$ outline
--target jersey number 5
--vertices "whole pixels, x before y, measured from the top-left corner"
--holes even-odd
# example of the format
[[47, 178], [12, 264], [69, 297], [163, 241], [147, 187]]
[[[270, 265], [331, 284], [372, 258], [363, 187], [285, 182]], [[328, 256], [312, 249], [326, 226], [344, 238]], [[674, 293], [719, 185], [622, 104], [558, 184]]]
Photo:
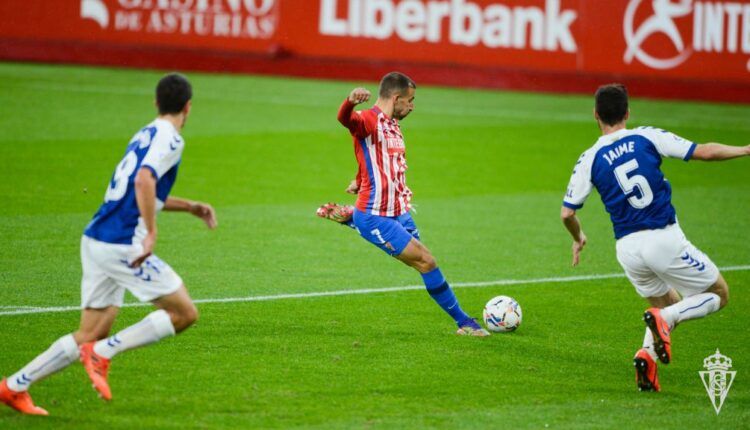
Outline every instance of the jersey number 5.
[[637, 209], [643, 209], [652, 203], [653, 199], [653, 193], [646, 178], [644, 176], [636, 174], [629, 177], [628, 173], [636, 170], [639, 166], [637, 160], [633, 159], [621, 165], [614, 169], [614, 173], [621, 189], [627, 195], [631, 193], [637, 188], [640, 192], [641, 198], [634, 195], [628, 198], [629, 205]]
[[135, 151], [129, 151], [115, 169], [111, 183], [105, 194], [104, 202], [115, 201], [122, 199], [127, 190], [129, 178], [136, 168], [138, 161]]

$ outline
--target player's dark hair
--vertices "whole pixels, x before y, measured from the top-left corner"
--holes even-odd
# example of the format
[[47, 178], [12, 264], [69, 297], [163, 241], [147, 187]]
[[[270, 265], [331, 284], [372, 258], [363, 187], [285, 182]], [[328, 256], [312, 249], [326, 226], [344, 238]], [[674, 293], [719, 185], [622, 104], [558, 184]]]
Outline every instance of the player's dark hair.
[[627, 115], [628, 111], [628, 94], [625, 86], [618, 83], [614, 83], [600, 86], [597, 90], [595, 96], [595, 109], [601, 121], [607, 125], [613, 126], [623, 121]]
[[385, 75], [380, 82], [379, 91], [379, 96], [386, 99], [396, 93], [404, 94], [410, 88], [416, 89], [416, 85], [414, 81], [403, 73], [397, 72], [392, 72]]
[[184, 75], [177, 73], [171, 73], [161, 78], [156, 87], [156, 99], [159, 113], [163, 115], [166, 114], [176, 114], [181, 112], [187, 103], [192, 97], [192, 87], [189, 81]]

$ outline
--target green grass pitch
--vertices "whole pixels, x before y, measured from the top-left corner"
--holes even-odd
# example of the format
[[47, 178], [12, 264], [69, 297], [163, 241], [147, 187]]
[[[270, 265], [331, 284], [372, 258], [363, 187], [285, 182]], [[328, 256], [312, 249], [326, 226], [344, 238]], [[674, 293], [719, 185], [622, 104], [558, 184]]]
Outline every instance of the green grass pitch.
[[[29, 418], [0, 407], [0, 428], [111, 429], [308, 428], [312, 429], [643, 428], [742, 428], [750, 421], [750, 270], [726, 271], [731, 290], [730, 306], [718, 314], [682, 325], [673, 335], [674, 363], [660, 368], [662, 393], [637, 393], [631, 359], [642, 341], [644, 303], [624, 278], [456, 288], [462, 307], [478, 317], [486, 300], [498, 294], [512, 295], [522, 304], [525, 320], [518, 332], [481, 339], [458, 338], [450, 321], [422, 290], [200, 305], [201, 320], [183, 335], [115, 358], [110, 378], [115, 400], [108, 404], [98, 400], [79, 364], [34, 386], [34, 400], [52, 413], [48, 418]], [[351, 139], [336, 120], [337, 107], [352, 87], [363, 84], [374, 91], [375, 84], [192, 73], [195, 106], [183, 134], [187, 143], [174, 195], [209, 201], [217, 208], [220, 226], [211, 233], [196, 218], [162, 213], [157, 253], [181, 274], [194, 299], [210, 299], [420, 285], [419, 276], [343, 227], [315, 218], [314, 211], [321, 202], [352, 200], [343, 190], [356, 171]], [[590, 241], [580, 268], [570, 268], [570, 241], [558, 218], [561, 201], [574, 161], [597, 137], [590, 97], [419, 87], [415, 112], [403, 122], [417, 225], [451, 283], [537, 279], [619, 273], [609, 220], [595, 194], [580, 215]], [[17, 307], [75, 306], [79, 301], [80, 269], [78, 245], [82, 230], [100, 204], [108, 178], [134, 132], [154, 117], [152, 90], [161, 72], [0, 63], [0, 197], [0, 312]], [[750, 159], [720, 163], [664, 161], [680, 222], [688, 237], [722, 268], [750, 263]], [[633, 98], [631, 124], [660, 126], [699, 142], [750, 143], [750, 106], [655, 101]], [[78, 323], [78, 312], [0, 315], [0, 374], [9, 375]], [[718, 417], [696, 372], [717, 348], [733, 359], [737, 377]], [[123, 308], [116, 330], [145, 316], [147, 308]]]

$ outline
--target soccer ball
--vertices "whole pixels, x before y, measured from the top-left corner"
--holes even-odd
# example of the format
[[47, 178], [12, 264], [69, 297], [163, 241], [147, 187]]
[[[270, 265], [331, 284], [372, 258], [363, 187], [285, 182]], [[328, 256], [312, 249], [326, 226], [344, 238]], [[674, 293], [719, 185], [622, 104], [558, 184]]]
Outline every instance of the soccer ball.
[[522, 310], [517, 301], [510, 297], [506, 296], [498, 296], [491, 299], [486, 305], [484, 309], [483, 316], [485, 324], [488, 330], [492, 332], [508, 332], [516, 330], [522, 321]]

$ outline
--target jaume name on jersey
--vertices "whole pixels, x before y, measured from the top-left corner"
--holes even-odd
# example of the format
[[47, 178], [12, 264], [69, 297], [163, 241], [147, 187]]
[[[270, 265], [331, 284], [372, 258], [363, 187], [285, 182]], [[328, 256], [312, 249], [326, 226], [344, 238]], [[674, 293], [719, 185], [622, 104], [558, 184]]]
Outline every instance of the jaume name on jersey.
[[611, 166], [615, 160], [624, 154], [629, 153], [635, 153], [635, 141], [630, 141], [622, 144], [606, 152], [601, 153], [603, 157]]

